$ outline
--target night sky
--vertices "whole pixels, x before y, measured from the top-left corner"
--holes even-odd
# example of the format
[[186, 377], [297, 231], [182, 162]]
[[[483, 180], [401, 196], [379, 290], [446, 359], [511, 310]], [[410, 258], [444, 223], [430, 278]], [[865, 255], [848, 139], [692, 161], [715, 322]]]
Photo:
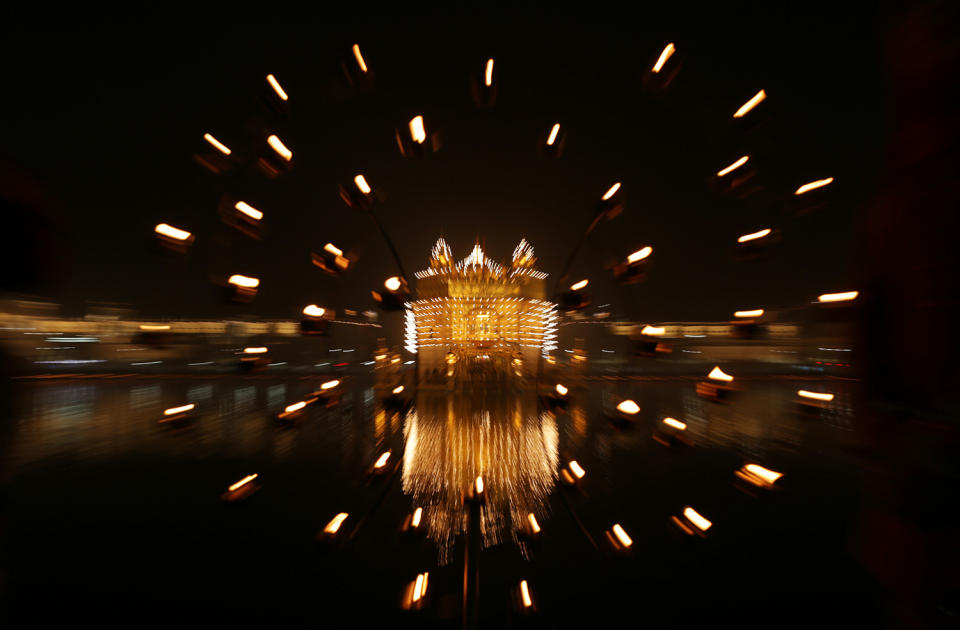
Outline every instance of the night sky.
[[[178, 12], [154, 7], [132, 14], [43, 21], [27, 13], [5, 22], [2, 55], [7, 62], [2, 155], [4, 189], [31, 190], [45, 200], [30, 204], [53, 232], [16, 269], [38, 264], [53, 271], [28, 292], [58, 299], [67, 314], [83, 315], [85, 301], [125, 302], [147, 317], [220, 317], [234, 314], [293, 319], [306, 304], [365, 309], [374, 306], [368, 291], [398, 272], [372, 221], [341, 202], [336, 190], [360, 172], [386, 198], [376, 207], [410, 274], [425, 267], [431, 245], [442, 234], [460, 259], [478, 239], [492, 258], [505, 262], [522, 236], [532, 243], [551, 285], [608, 186], [622, 180], [627, 210], [589, 235], [570, 279], [590, 278], [596, 304], [611, 303], [615, 314], [654, 322], [727, 320], [734, 309], [797, 307], [823, 292], [856, 289], [862, 272], [857, 237], [876, 188], [889, 114], [881, 56], [885, 15], [844, 13], [805, 4], [763, 9], [722, 10], [696, 15], [692, 7], [669, 17], [622, 9], [598, 10], [592, 17], [462, 9], [391, 20], [385, 15], [283, 13], [264, 4], [259, 14]], [[421, 161], [401, 158], [392, 134], [417, 113], [444, 138], [441, 150]], [[217, 208], [225, 194], [245, 199], [265, 212], [263, 240], [256, 241], [221, 223]], [[163, 221], [195, 232], [197, 239], [186, 260], [164, 258], [149, 249], [152, 227]], [[709, 189], [709, 176], [747, 152], [757, 173], [745, 198]], [[650, 277], [642, 284], [619, 288], [605, 267], [644, 245], [654, 246]], [[211, 274], [242, 273], [262, 278], [260, 294], [251, 305], [221, 304]], [[263, 150], [268, 134], [277, 133], [294, 152], [293, 170], [271, 181], [246, 157]], [[784, 237], [768, 258], [745, 263], [734, 260], [736, 236], [766, 227], [781, 228]], [[360, 255], [355, 270], [341, 278], [328, 277], [310, 264], [310, 251], [329, 241]], [[193, 161], [207, 131], [233, 148], [242, 165], [216, 176]], [[369, 93], [353, 90], [340, 67], [358, 42], [377, 83]], [[491, 56], [495, 61], [496, 107], [478, 109], [471, 100], [470, 80]], [[664, 92], [644, 88], [644, 78], [668, 41], [678, 49], [666, 66], [682, 68]], [[800, 184], [834, 176], [816, 211], [795, 216], [791, 195]], [[274, 73], [290, 96], [290, 116], [277, 117], [259, 101], [267, 73]], [[538, 146], [555, 121], [568, 134], [562, 159], [539, 156]], [[762, 87], [769, 99], [741, 122], [732, 113]]]

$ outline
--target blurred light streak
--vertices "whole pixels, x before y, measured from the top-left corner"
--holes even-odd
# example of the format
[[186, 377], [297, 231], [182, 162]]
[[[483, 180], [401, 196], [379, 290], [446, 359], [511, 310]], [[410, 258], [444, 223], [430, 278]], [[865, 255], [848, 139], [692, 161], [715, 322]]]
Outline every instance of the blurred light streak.
[[802, 185], [795, 191], [794, 195], [800, 195], [805, 193], [828, 185], [834, 181], [834, 177], [829, 177], [824, 179], [818, 180]]
[[331, 243], [326, 243], [323, 249], [328, 252], [337, 256], [342, 256], [344, 252], [338, 248]]
[[337, 532], [344, 521], [348, 516], [348, 513], [339, 513], [325, 526], [324, 531], [329, 534], [333, 534], [337, 533]]
[[167, 331], [171, 329], [171, 325], [155, 325], [143, 324], [139, 326], [139, 330], [146, 331]]
[[627, 399], [623, 401], [617, 405], [617, 410], [623, 413], [633, 415], [639, 412], [640, 408], [637, 403], [632, 400]]
[[570, 286], [571, 291], [576, 291], [585, 288], [589, 283], [588, 279], [584, 279]]
[[765, 90], [761, 90], [736, 111], [733, 117], [736, 118], [740, 118], [745, 115], [766, 98]]
[[362, 55], [358, 44], [354, 44], [352, 48], [354, 56], [360, 68], [363, 73], [367, 73], [368, 69], [366, 64]]
[[756, 232], [740, 236], [738, 239], [738, 243], [741, 243], [765, 237], [771, 233], [771, 229], [767, 228]]
[[746, 318], [759, 317], [764, 314], [764, 309], [755, 309], [753, 310], [743, 310], [734, 312], [734, 317], [741, 318]]
[[404, 389], [404, 385], [400, 385], [396, 387], [392, 390], [393, 395], [394, 394], [398, 394], [402, 393]]
[[715, 366], [712, 371], [708, 374], [708, 378], [715, 380], [729, 382], [734, 380], [734, 377], [723, 372], [719, 367], [720, 366]]
[[576, 460], [571, 460], [568, 465], [570, 469], [573, 473], [578, 479], [582, 479], [585, 475], [585, 471], [579, 464]]
[[617, 182], [608, 189], [608, 191], [603, 195], [602, 200], [605, 201], [610, 199], [621, 187], [621, 183]]
[[745, 155], [740, 158], [732, 164], [718, 172], [717, 171], [717, 176], [722, 177], [743, 165], [749, 160], [749, 156]]
[[477, 476], [475, 482], [475, 486], [476, 494], [482, 494], [484, 490], [484, 484], [482, 476]]
[[552, 128], [546, 144], [549, 146], [553, 145], [557, 137], [558, 133], [560, 129], [560, 123], [555, 123]]
[[486, 65], [485, 74], [485, 84], [488, 88], [492, 85], [493, 69], [494, 61], [492, 58], [487, 61]]
[[184, 241], [191, 237], [191, 233], [171, 226], [165, 223], [160, 223], [155, 228], [155, 232], [161, 235], [178, 240]]
[[239, 287], [248, 288], [254, 288], [258, 287], [260, 280], [256, 278], [244, 276], [238, 274], [234, 274], [229, 278], [228, 283]]
[[657, 327], [649, 325], [645, 325], [643, 329], [641, 329], [641, 334], [649, 336], [659, 336], [664, 335], [666, 331], [665, 327]]
[[411, 522], [412, 527], [416, 528], [420, 525], [422, 517], [423, 509], [422, 507], [419, 507], [414, 511]]
[[397, 291], [401, 286], [401, 282], [400, 277], [394, 276], [389, 278], [385, 281], [384, 285], [388, 290], [393, 291]]
[[540, 532], [541, 528], [538, 523], [534, 514], [532, 512], [528, 514], [528, 521], [530, 525], [531, 531], [535, 534]]
[[167, 409], [164, 411], [164, 415], [167, 416], [173, 415], [185, 412], [193, 409], [197, 406], [192, 403], [184, 405]]
[[304, 408], [307, 404], [307, 401], [301, 401], [290, 405], [285, 408], [285, 413], [292, 413]]
[[523, 606], [526, 608], [530, 608], [533, 604], [529, 591], [527, 580], [522, 580], [520, 583], [520, 588]]
[[243, 201], [239, 201], [235, 204], [235, 208], [239, 211], [255, 220], [259, 220], [263, 218], [263, 213], [250, 205]]
[[423, 119], [422, 115], [419, 115], [410, 120], [409, 127], [411, 137], [416, 143], [421, 144], [426, 140], [426, 136]]
[[652, 246], [647, 246], [631, 254], [627, 258], [627, 263], [634, 263], [644, 259], [648, 257], [652, 252]]
[[826, 302], [849, 301], [855, 299], [858, 295], [858, 291], [850, 291], [847, 292], [823, 294], [818, 297], [818, 302]]
[[255, 354], [266, 353], [269, 349], [266, 347], [247, 347], [242, 351], [247, 354]]
[[377, 459], [373, 467], [377, 469], [384, 467], [389, 459], [391, 455], [391, 451], [386, 451]]
[[708, 530], [712, 525], [712, 523], [697, 512], [691, 507], [686, 507], [683, 512], [685, 518], [702, 531]]
[[745, 471], [763, 481], [765, 484], [770, 485], [774, 484], [777, 480], [783, 476], [782, 473], [771, 470], [757, 464], [748, 464], [743, 467]]
[[228, 490], [231, 492], [235, 491], [249, 483], [258, 477], [258, 474], [252, 474], [247, 476], [233, 484], [228, 487]]
[[614, 524], [612, 528], [613, 533], [624, 547], [630, 547], [633, 541], [627, 534], [620, 524]]
[[562, 396], [566, 395], [568, 392], [568, 388], [561, 384], [557, 384], [555, 388], [558, 394]]
[[292, 160], [292, 153], [276, 135], [270, 135], [267, 140], [269, 145], [273, 148], [275, 152], [287, 161]]
[[226, 155], [230, 155], [232, 151], [226, 146], [219, 141], [209, 133], [204, 133], [204, 139], [213, 146]]
[[324, 315], [325, 309], [314, 304], [306, 306], [303, 310], [303, 314], [313, 317], [320, 317]]
[[686, 424], [671, 417], [666, 417], [661, 421], [665, 424], [674, 428], [678, 430], [686, 430]]
[[834, 398], [834, 394], [828, 393], [813, 392], [805, 390], [798, 390], [797, 392], [798, 396], [806, 398], [818, 400], [823, 401], [832, 401]]
[[659, 73], [663, 66], [669, 58], [673, 55], [675, 51], [675, 47], [673, 43], [668, 43], [666, 47], [665, 47], [657, 61], [653, 67], [652, 71], [655, 73]]
[[273, 74], [267, 74], [266, 79], [278, 96], [284, 101], [288, 101], [288, 96], [279, 83]]
[[364, 194], [369, 194], [371, 191], [371, 187], [370, 187], [362, 174], [355, 175], [354, 181], [359, 190]]

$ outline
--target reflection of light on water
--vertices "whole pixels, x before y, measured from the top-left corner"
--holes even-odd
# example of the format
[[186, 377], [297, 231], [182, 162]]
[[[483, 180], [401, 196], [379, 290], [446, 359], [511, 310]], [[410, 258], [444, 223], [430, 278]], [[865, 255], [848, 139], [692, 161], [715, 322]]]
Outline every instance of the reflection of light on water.
[[448, 562], [455, 537], [467, 528], [467, 516], [462, 497], [480, 475], [483, 479], [486, 504], [481, 515], [481, 533], [484, 546], [489, 546], [510, 538], [516, 541], [516, 530], [526, 527], [529, 514], [543, 515], [545, 502], [556, 482], [558, 457], [558, 428], [553, 416], [543, 413], [538, 415], [535, 396], [507, 396], [475, 401], [468, 397], [432, 396], [425, 394], [418, 397], [417, 407], [406, 414], [404, 430], [406, 442], [403, 458], [403, 491], [412, 495], [414, 504], [425, 506], [424, 517], [428, 536], [438, 543], [441, 564]]

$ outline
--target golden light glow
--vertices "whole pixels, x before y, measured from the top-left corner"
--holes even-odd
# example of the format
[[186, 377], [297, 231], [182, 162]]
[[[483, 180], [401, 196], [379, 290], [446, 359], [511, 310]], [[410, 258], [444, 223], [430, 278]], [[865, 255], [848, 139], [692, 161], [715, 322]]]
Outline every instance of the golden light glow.
[[204, 133], [204, 139], [213, 146], [221, 152], [226, 155], [230, 155], [232, 151], [226, 146], [219, 141], [209, 133]]
[[566, 395], [568, 392], [568, 388], [561, 384], [557, 384], [555, 388], [558, 394], [562, 396]]
[[285, 413], [292, 413], [304, 408], [308, 404], [304, 401], [301, 401], [290, 405], [285, 408]]
[[734, 377], [723, 372], [719, 367], [720, 366], [715, 366], [712, 371], [708, 374], [708, 378], [715, 380], [729, 382], [734, 380]]
[[269, 349], [266, 347], [247, 347], [242, 351], [247, 354], [259, 354], [266, 353]]
[[529, 591], [527, 580], [522, 580], [520, 583], [520, 589], [522, 601], [524, 608], [528, 608], [532, 607], [532, 600]]
[[734, 312], [734, 317], [741, 318], [748, 318], [759, 317], [764, 314], [764, 309], [755, 309], [753, 310], [742, 310]]
[[279, 97], [284, 101], [288, 101], [288, 96], [281, 86], [273, 74], [268, 74], [266, 79], [270, 85]]
[[165, 223], [160, 223], [155, 228], [155, 232], [161, 235], [178, 240], [185, 241], [191, 237], [191, 233], [171, 226]]
[[354, 44], [352, 48], [355, 58], [362, 72], [367, 73], [368, 69], [366, 64], [362, 55], [358, 44]]
[[482, 494], [484, 490], [484, 484], [482, 476], [477, 476], [475, 480], [475, 486], [476, 494]]
[[661, 421], [665, 424], [678, 430], [685, 430], [687, 425], [686, 424], [671, 417], [666, 417]]
[[416, 143], [421, 144], [426, 140], [426, 136], [423, 119], [422, 115], [419, 115], [410, 120], [409, 127], [411, 137]]
[[487, 61], [486, 65], [485, 74], [485, 84], [488, 88], [492, 85], [492, 81], [494, 60], [492, 58]]
[[800, 195], [805, 193], [828, 185], [834, 181], [834, 177], [829, 177], [824, 179], [818, 180], [802, 185], [795, 191], [795, 195]]
[[303, 314], [308, 316], [315, 317], [320, 317], [324, 315], [325, 309], [314, 304], [306, 306], [303, 310]]
[[608, 189], [608, 191], [603, 195], [602, 200], [606, 201], [610, 199], [621, 187], [621, 183], [617, 182]]
[[657, 327], [649, 325], [645, 325], [643, 329], [641, 329], [641, 334], [649, 336], [660, 336], [664, 335], [666, 331], [665, 327]]
[[344, 252], [338, 248], [331, 243], [325, 243], [324, 250], [336, 256], [342, 256]]
[[632, 400], [628, 399], [623, 401], [617, 405], [617, 410], [623, 413], [634, 415], [640, 411], [640, 407]]
[[235, 209], [248, 216], [255, 220], [259, 220], [263, 218], [263, 213], [250, 205], [243, 201], [240, 201], [235, 204]]
[[630, 547], [632, 544], [632, 540], [627, 534], [620, 524], [614, 524], [612, 528], [613, 533], [624, 547]]
[[245, 477], [237, 482], [233, 484], [228, 487], [228, 491], [233, 492], [249, 483], [258, 477], [258, 474], [252, 474]]
[[740, 158], [732, 164], [718, 172], [717, 171], [717, 176], [722, 177], [743, 165], [749, 160], [749, 156], [745, 155]]
[[387, 289], [391, 291], [397, 291], [401, 286], [401, 281], [399, 277], [394, 276], [387, 279], [384, 284]]
[[858, 291], [850, 291], [847, 292], [823, 294], [818, 297], [818, 302], [826, 302], [849, 301], [855, 299], [858, 295]]
[[557, 137], [558, 133], [560, 129], [560, 123], [555, 123], [552, 128], [549, 136], [547, 140], [547, 145], [552, 147]]
[[171, 325], [155, 325], [143, 324], [139, 326], [139, 330], [146, 331], [167, 331], [171, 329]]
[[236, 274], [229, 277], [228, 283], [245, 288], [255, 288], [259, 285], [260, 281], [258, 278], [248, 277]]
[[823, 401], [832, 401], [834, 398], [834, 394], [830, 393], [813, 392], [804, 390], [798, 390], [797, 394], [801, 397]]
[[195, 408], [196, 404], [190, 403], [192, 404], [188, 404], [172, 408], [169, 408], [164, 411], [164, 415], [167, 416], [173, 415], [189, 411]]
[[531, 530], [533, 534], [540, 533], [541, 529], [534, 514], [532, 512], [528, 514], [528, 521], [530, 525]]
[[384, 467], [391, 456], [391, 452], [387, 451], [382, 454], [377, 460], [373, 467], [378, 469]]
[[711, 521], [708, 520], [702, 516], [691, 507], [686, 507], [683, 512], [685, 518], [702, 531], [708, 530], [712, 525]]
[[584, 279], [570, 286], [571, 291], [576, 291], [585, 288], [589, 283], [588, 279]]
[[348, 516], [348, 513], [339, 513], [325, 526], [324, 531], [329, 534], [333, 534], [337, 533], [337, 532], [344, 521]]
[[733, 117], [736, 118], [740, 118], [744, 116], [766, 98], [765, 90], [761, 90], [736, 111]]
[[398, 394], [402, 393], [404, 389], [404, 385], [400, 385], [396, 387], [392, 390], [393, 395], [394, 394]]
[[371, 187], [370, 187], [362, 174], [355, 175], [354, 181], [359, 190], [364, 194], [369, 194], [371, 191]]
[[757, 477], [766, 483], [771, 485], [783, 476], [782, 473], [776, 472], [756, 464], [748, 464], [743, 467], [745, 471]]
[[412, 601], [416, 602], [426, 595], [428, 576], [428, 572], [418, 574], [414, 587], [412, 595]]
[[269, 145], [273, 148], [275, 152], [287, 161], [292, 160], [292, 153], [282, 142], [276, 135], [270, 135], [267, 140]]
[[627, 258], [627, 263], [634, 263], [644, 259], [648, 257], [652, 252], [652, 246], [646, 246], [641, 249], [631, 254]]
[[321, 390], [326, 390], [331, 389], [339, 385], [340, 381], [338, 380], [333, 380], [325, 382], [321, 385]]
[[411, 525], [415, 528], [419, 526], [421, 522], [422, 517], [423, 509], [422, 507], [417, 507], [412, 516]]
[[771, 233], [771, 229], [767, 228], [756, 232], [748, 234], [743, 235], [738, 238], [738, 242], [741, 243], [765, 237]]
[[655, 73], [659, 73], [663, 66], [666, 62], [675, 52], [675, 48], [673, 43], [669, 43], [664, 49], [661, 54], [657, 61], [653, 67], [652, 71]]
[[585, 470], [581, 467], [577, 461], [571, 460], [568, 465], [571, 471], [578, 479], [582, 479], [585, 475]]

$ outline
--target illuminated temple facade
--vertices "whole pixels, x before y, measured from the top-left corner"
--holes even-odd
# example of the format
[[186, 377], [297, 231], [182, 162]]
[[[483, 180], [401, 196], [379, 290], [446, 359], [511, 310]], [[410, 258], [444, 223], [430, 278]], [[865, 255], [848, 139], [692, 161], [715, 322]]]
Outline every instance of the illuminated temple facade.
[[514, 251], [510, 265], [502, 265], [489, 259], [478, 243], [466, 258], [457, 262], [445, 240], [440, 238], [433, 248], [428, 269], [416, 273], [417, 299], [407, 304], [405, 327], [406, 350], [418, 353], [418, 367], [421, 384], [479, 382], [518, 378], [527, 379], [535, 374], [540, 356], [556, 348], [557, 313], [555, 304], [546, 300], [545, 273], [534, 269], [535, 259], [533, 247], [522, 239]]

